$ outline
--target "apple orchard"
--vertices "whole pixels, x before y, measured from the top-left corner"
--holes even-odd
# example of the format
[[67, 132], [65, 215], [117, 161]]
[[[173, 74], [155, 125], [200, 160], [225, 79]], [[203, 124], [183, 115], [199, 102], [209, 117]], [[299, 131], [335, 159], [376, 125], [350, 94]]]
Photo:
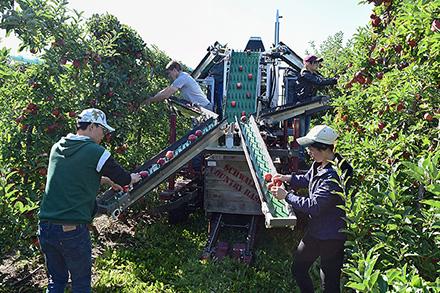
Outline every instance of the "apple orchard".
[[[355, 180], [350, 194], [346, 197], [347, 231], [348, 238], [343, 277], [344, 287], [361, 292], [437, 292], [440, 288], [440, 124], [440, 1], [408, 0], [376, 0], [363, 2], [372, 6], [371, 16], [345, 46], [342, 41], [342, 33], [336, 33], [314, 50], [326, 60], [321, 73], [325, 76], [340, 75], [338, 86], [327, 91], [332, 98], [332, 109], [323, 116], [315, 116], [312, 123], [326, 123], [340, 132], [337, 150], [351, 162], [355, 170]], [[19, 37], [22, 48], [34, 54], [43, 62], [35, 64], [12, 63], [7, 48], [0, 49], [0, 97], [2, 114], [0, 118], [1, 142], [0, 146], [1, 172], [0, 197], [0, 255], [18, 255], [22, 259], [30, 259], [39, 255], [38, 247], [30, 245], [35, 238], [38, 206], [44, 188], [49, 148], [62, 136], [73, 131], [76, 115], [85, 107], [98, 107], [106, 112], [111, 125], [118, 129], [114, 134], [106, 136], [104, 144], [125, 167], [131, 170], [167, 146], [168, 132], [167, 108], [162, 102], [140, 108], [141, 102], [168, 84], [164, 68], [170, 58], [156, 47], [147, 45], [136, 32], [110, 15], [95, 15], [87, 19], [69, 10], [66, 2], [29, 0], [25, 1], [0, 1], [1, 30]], [[174, 291], [207, 291], [200, 279], [210, 282], [200, 267], [184, 262], [181, 269], [194, 272], [185, 276], [187, 283], [166, 271], [172, 271], [181, 262], [166, 254], [153, 254], [159, 248], [152, 246], [141, 255], [129, 248], [116, 256], [111, 250], [97, 258], [95, 287], [105, 288], [104, 284], [123, 283], [110, 273], [113, 263], [133, 266], [123, 272], [127, 288], [137, 288], [139, 281], [152, 290], [156, 289], [155, 280], [132, 275], [142, 265], [128, 257], [148, 257], [153, 275]], [[229, 272], [211, 276], [219, 291], [233, 290], [248, 291], [274, 287], [289, 288], [294, 283], [286, 277], [265, 277], [252, 268], [239, 267], [228, 262], [222, 269]], [[162, 249], [175, 250], [171, 232], [155, 231], [154, 224], [144, 230], [139, 227], [132, 241], [164, 243]], [[258, 256], [261, 271], [271, 275], [270, 263], [283, 263], [283, 275], [289, 274], [286, 260], [263, 254]], [[230, 286], [221, 287], [223, 277], [238, 270], [244, 274], [242, 281]], [[182, 135], [190, 123], [180, 118], [178, 128]], [[194, 239], [203, 238], [204, 232], [192, 234]], [[180, 251], [182, 258], [193, 258]], [[161, 272], [153, 270], [157, 267], [162, 267]]]

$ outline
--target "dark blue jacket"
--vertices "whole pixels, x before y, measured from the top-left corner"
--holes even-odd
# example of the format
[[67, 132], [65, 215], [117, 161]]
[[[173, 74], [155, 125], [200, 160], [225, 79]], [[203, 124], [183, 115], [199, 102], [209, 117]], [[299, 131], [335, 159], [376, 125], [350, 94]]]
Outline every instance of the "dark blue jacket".
[[[346, 235], [339, 231], [345, 227], [345, 220], [344, 222], [345, 212], [337, 205], [344, 205], [344, 201], [338, 193], [343, 191], [341, 187], [335, 180], [339, 181], [340, 179], [336, 171], [331, 163], [327, 164], [323, 169], [318, 170], [319, 163], [314, 162], [310, 170], [304, 175], [293, 175], [290, 183], [292, 188], [301, 187], [308, 187], [309, 193], [308, 197], [297, 196], [292, 192], [286, 196], [286, 200], [292, 207], [295, 211], [299, 211], [305, 213], [310, 217], [307, 232], [308, 235], [320, 240], [339, 239], [345, 239]], [[342, 171], [346, 174], [344, 179], [351, 176], [353, 171], [352, 167], [344, 160], [341, 167]], [[336, 162], [342, 162], [342, 157], [336, 153]]]
[[301, 72], [297, 82], [298, 83], [296, 92], [297, 96], [297, 101], [303, 102], [308, 97], [316, 96], [318, 88], [325, 87], [323, 86], [333, 85], [337, 83], [337, 79], [333, 78], [325, 78], [315, 73], [313, 73], [307, 70], [303, 69]]

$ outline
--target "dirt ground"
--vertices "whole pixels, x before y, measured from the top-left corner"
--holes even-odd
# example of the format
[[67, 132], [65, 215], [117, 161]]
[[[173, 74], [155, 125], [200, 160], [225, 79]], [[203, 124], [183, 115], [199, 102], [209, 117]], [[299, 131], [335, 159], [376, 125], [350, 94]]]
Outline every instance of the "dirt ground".
[[[22, 260], [18, 252], [1, 258], [0, 267], [0, 292], [41, 292], [47, 285], [47, 279], [44, 261], [44, 257], [40, 254], [31, 259]], [[150, 223], [154, 221], [154, 217], [139, 214], [121, 218], [116, 221], [107, 216], [101, 216], [95, 219], [93, 223], [96, 230], [90, 232], [93, 238], [92, 251], [92, 258], [95, 259], [106, 249], [127, 244], [126, 240], [131, 238], [134, 234], [134, 230], [135, 224], [142, 222]], [[96, 278], [94, 272], [92, 272], [92, 279]]]

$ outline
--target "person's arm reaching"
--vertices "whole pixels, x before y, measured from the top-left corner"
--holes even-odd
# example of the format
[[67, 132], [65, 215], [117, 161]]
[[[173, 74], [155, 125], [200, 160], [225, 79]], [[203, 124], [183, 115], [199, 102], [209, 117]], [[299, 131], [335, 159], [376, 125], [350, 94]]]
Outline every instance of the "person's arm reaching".
[[306, 174], [302, 175], [294, 175], [296, 174], [288, 175], [276, 174], [273, 180], [276, 180], [277, 178], [283, 182], [288, 183], [289, 183], [292, 188], [298, 188], [307, 187], [310, 181], [311, 172], [311, 168]]
[[329, 176], [326, 181], [313, 193], [313, 196], [308, 197], [304, 197], [298, 196], [293, 192], [287, 192], [283, 187], [273, 186], [271, 189], [272, 194], [279, 200], [285, 199], [287, 203], [291, 205], [294, 210], [302, 212], [313, 216], [317, 216], [324, 211], [330, 206], [332, 206], [334, 202], [337, 198], [337, 192], [341, 192], [341, 189], [337, 183], [332, 180], [333, 177]]
[[317, 86], [324, 86], [337, 84], [337, 79], [335, 78], [324, 78], [316, 74], [313, 74], [309, 72], [306, 72], [301, 76], [309, 82]]
[[101, 170], [104, 177], [108, 177], [111, 181], [121, 186], [123, 186], [136, 183], [141, 180], [141, 176], [137, 173], [131, 173], [131, 174], [126, 171], [110, 156], [103, 165]]
[[176, 87], [172, 86], [169, 86], [159, 92], [153, 97], [147, 99], [142, 103], [146, 105], [147, 105], [154, 102], [158, 102], [169, 98], [178, 90]]

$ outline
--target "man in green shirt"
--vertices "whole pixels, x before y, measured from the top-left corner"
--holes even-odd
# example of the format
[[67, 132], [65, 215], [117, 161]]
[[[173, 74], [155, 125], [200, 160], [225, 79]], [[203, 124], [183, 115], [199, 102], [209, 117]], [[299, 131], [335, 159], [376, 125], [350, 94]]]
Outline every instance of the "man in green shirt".
[[105, 113], [98, 109], [91, 108], [83, 111], [78, 117], [76, 134], [71, 133], [54, 144], [50, 153], [45, 193], [41, 202], [39, 217], [39, 241], [45, 258], [49, 280], [48, 292], [63, 292], [69, 277], [69, 273], [72, 281], [72, 288], [74, 292], [91, 292], [91, 241], [87, 225], [92, 222], [95, 208], [95, 199], [99, 189], [100, 183], [108, 183], [120, 190], [122, 186], [136, 183], [142, 179], [138, 173], [128, 173], [113, 159], [108, 151], [100, 144], [106, 133], [115, 130], [107, 124]]

